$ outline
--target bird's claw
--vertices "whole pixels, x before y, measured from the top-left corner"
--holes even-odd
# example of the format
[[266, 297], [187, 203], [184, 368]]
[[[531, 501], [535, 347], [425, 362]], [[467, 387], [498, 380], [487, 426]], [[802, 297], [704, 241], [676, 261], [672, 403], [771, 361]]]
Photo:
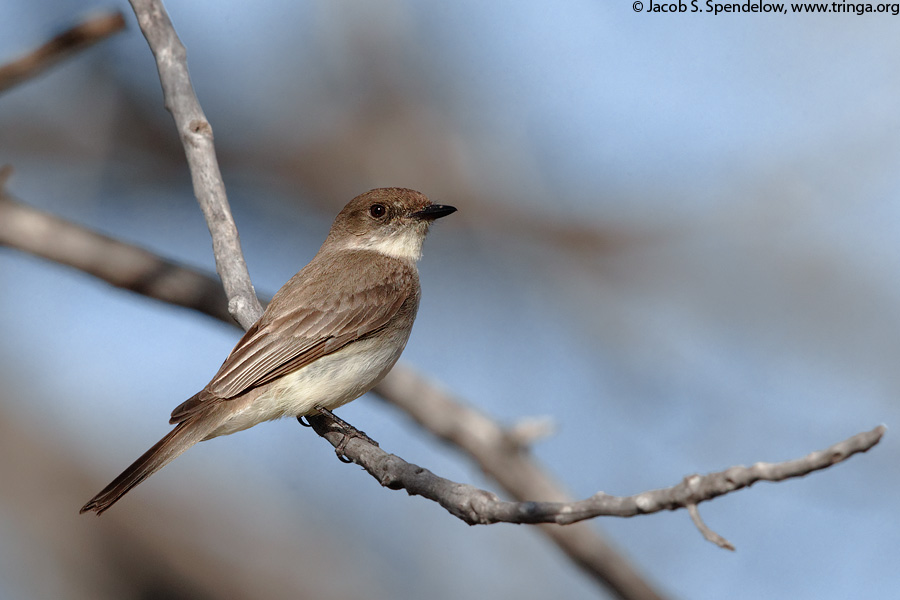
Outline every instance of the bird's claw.
[[[345, 453], [347, 443], [354, 438], [358, 438], [377, 447], [379, 444], [365, 433], [345, 421], [323, 406], [316, 406], [315, 408], [318, 413], [329, 420], [333, 429], [339, 431], [343, 436], [341, 440], [335, 448], [335, 453], [340, 461], [348, 464], [354, 462]], [[311, 427], [310, 423], [304, 422], [302, 417], [296, 417], [302, 426]]]

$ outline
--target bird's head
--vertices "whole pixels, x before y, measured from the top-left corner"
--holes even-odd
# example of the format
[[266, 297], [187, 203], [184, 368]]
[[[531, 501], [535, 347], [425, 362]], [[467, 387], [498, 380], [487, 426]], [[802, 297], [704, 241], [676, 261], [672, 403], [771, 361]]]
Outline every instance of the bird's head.
[[414, 261], [420, 258], [423, 241], [430, 225], [434, 220], [455, 212], [456, 207], [433, 204], [425, 195], [413, 190], [404, 188], [378, 188], [365, 193], [351, 200], [336, 217], [325, 244], [337, 249], [362, 249], [375, 251], [395, 258]]

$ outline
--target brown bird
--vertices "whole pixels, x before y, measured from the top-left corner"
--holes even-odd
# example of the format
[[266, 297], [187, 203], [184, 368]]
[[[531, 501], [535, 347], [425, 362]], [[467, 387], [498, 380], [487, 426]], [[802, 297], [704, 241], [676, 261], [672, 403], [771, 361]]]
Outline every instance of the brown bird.
[[242, 337], [211, 381], [199, 392], [173, 410], [170, 421], [176, 427], [81, 508], [81, 512], [95, 511], [100, 515], [134, 487], [198, 442], [244, 430], [266, 420], [315, 414], [320, 406], [332, 410], [361, 396], [381, 380], [394, 365], [406, 345], [418, 309], [420, 288], [416, 264], [430, 223], [457, 210], [452, 206], [432, 204], [424, 194], [404, 188], [374, 189], [351, 200], [337, 216], [326, 239], [315, 257], [277, 292], [259, 320]]

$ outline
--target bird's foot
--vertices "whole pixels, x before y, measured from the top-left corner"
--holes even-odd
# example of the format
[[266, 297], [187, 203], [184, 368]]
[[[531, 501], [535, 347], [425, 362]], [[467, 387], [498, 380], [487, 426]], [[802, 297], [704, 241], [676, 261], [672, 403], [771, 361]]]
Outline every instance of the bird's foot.
[[[375, 446], [380, 446], [377, 442], [371, 438], [364, 432], [356, 428], [336, 415], [328, 409], [320, 405], [315, 407], [319, 417], [326, 419], [330, 424], [330, 429], [338, 431], [344, 436], [335, 448], [335, 452], [339, 460], [346, 463], [350, 463], [353, 461], [347, 457], [345, 453], [346, 446], [350, 439], [357, 438], [361, 439]], [[302, 416], [298, 416], [297, 418], [301, 425], [309, 427], [313, 424], [304, 421]]]

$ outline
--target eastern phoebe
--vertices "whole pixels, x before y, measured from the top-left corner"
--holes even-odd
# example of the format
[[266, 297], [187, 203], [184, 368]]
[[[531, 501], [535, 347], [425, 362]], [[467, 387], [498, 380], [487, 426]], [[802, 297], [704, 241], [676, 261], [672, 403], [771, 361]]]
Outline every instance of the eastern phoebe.
[[420, 289], [416, 261], [420, 258], [423, 241], [432, 221], [455, 212], [455, 207], [433, 204], [422, 193], [402, 188], [374, 189], [351, 200], [338, 215], [317, 255], [276, 293], [261, 318], [247, 331], [205, 388], [173, 410], [170, 421], [177, 426], [85, 505], [80, 512], [95, 511], [100, 514], [121, 498], [124, 494], [198, 442], [240, 431], [267, 420], [316, 414], [318, 406], [331, 410], [358, 398], [380, 381], [394, 365], [407, 343], [419, 303]]

